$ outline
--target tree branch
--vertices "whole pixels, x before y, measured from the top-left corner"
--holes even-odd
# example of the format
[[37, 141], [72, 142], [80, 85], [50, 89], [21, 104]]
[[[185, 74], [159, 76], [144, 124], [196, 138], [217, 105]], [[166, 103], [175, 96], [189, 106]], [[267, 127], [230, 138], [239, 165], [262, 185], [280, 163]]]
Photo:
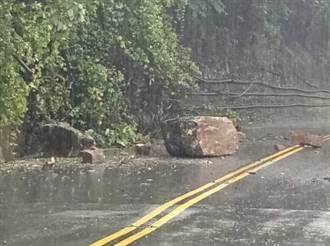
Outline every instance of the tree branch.
[[312, 88], [318, 88], [318, 87], [305, 79], [297, 73], [293, 71], [294, 75], [304, 83]]
[[253, 87], [253, 83], [251, 83], [245, 91], [244, 91], [240, 94], [236, 94], [231, 97], [234, 97], [239, 98], [247, 94], [248, 91]]
[[13, 56], [20, 65], [20, 66], [24, 68], [24, 70], [30, 73], [30, 74], [34, 74], [34, 72], [22, 59], [21, 60], [18, 56], [14, 55]]
[[[301, 107], [306, 108], [325, 107], [330, 107], [330, 104], [289, 104], [279, 105], [273, 104], [275, 105], [246, 105], [228, 106], [223, 106], [215, 107], [215, 109], [230, 109], [237, 110], [256, 109], [260, 109], [279, 108], [292, 108]], [[198, 107], [193, 109], [197, 110], [206, 110], [205, 108], [201, 107]], [[188, 109], [191, 110], [191, 109], [192, 108]]]
[[291, 93], [287, 93], [283, 94], [279, 93], [247, 93], [243, 94], [233, 93], [210, 92], [197, 92], [195, 93], [187, 93], [187, 95], [198, 96], [224, 96], [236, 98], [245, 97], [297, 97], [310, 98], [324, 100], [330, 100], [330, 97], [325, 97], [314, 95], [308, 95]]
[[321, 89], [317, 90], [310, 90], [302, 89], [294, 87], [286, 87], [274, 86], [266, 83], [262, 81], [253, 81], [235, 80], [231, 79], [225, 80], [207, 80], [197, 77], [195, 77], [197, 80], [203, 83], [208, 84], [229, 84], [244, 85], [248, 85], [252, 84], [254, 85], [258, 85], [269, 88], [279, 90], [293, 91], [305, 93], [326, 93], [330, 94], [330, 90]]

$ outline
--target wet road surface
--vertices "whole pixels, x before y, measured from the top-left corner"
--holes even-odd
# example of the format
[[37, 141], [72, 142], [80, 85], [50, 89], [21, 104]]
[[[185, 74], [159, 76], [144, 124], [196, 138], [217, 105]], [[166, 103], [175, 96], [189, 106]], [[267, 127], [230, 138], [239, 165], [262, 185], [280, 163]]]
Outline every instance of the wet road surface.
[[[174, 197], [191, 190], [219, 177], [231, 170], [271, 153], [269, 147], [261, 148], [250, 147], [243, 150], [238, 156], [226, 158], [226, 163], [214, 160], [204, 162], [198, 159], [198, 165], [188, 164], [180, 165], [180, 160], [174, 160], [166, 165], [154, 165], [149, 167], [137, 168], [98, 169], [92, 172], [69, 174], [59, 174], [38, 171], [24, 172], [17, 171], [0, 176], [0, 245], [29, 245], [37, 246], [46, 244], [50, 246], [61, 245], [65, 246], [86, 245], [128, 225], [154, 208]], [[330, 143], [326, 143], [320, 152], [308, 149], [258, 172], [210, 197], [187, 211], [146, 238], [140, 241], [136, 245], [250, 245], [330, 245], [330, 183], [328, 179], [330, 175]]]

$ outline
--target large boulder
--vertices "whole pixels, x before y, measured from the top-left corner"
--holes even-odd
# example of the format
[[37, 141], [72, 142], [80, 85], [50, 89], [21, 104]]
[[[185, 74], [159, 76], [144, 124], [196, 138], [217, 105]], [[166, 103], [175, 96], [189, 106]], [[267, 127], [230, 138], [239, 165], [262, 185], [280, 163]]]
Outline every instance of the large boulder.
[[166, 148], [170, 155], [178, 157], [214, 157], [227, 155], [231, 155], [238, 151], [239, 147], [239, 135], [232, 121], [225, 117], [218, 117], [201, 116], [197, 117], [192, 117], [175, 119], [166, 121], [162, 126], [162, 130]]
[[43, 156], [71, 157], [78, 157], [81, 150], [90, 148], [95, 145], [94, 139], [90, 137], [85, 135], [78, 130], [65, 123], [60, 123], [56, 124], [49, 124], [43, 125], [40, 129], [38, 133], [38, 137], [41, 151]]

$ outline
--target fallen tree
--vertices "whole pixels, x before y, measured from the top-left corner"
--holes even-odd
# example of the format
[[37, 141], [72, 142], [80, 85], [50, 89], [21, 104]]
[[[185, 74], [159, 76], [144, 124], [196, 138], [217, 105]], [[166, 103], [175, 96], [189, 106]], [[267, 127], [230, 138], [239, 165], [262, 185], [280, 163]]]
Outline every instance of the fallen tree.
[[308, 98], [324, 100], [330, 100], [330, 97], [321, 96], [313, 95], [298, 94], [292, 93], [244, 93], [238, 94], [240, 93], [234, 93], [208, 92], [193, 92], [191, 93], [187, 93], [187, 95], [198, 96], [226, 96], [230, 98], [250, 97], [297, 97]]
[[303, 89], [295, 87], [284, 87], [271, 85], [265, 82], [266, 81], [261, 81], [237, 80], [233, 79], [219, 80], [209, 80], [202, 78], [198, 77], [194, 77], [198, 80], [199, 83], [210, 84], [224, 84], [241, 85], [245, 85], [249, 86], [253, 85], [257, 85], [265, 87], [272, 89], [286, 91], [293, 91], [305, 93], [325, 93], [330, 94], [330, 90], [322, 89], [317, 89], [311, 90]]

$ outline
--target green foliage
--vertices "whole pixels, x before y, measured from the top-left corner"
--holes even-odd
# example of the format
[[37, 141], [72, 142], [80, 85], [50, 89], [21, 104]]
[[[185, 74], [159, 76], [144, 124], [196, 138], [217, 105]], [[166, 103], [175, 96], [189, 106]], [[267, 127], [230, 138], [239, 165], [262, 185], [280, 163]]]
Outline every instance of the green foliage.
[[[101, 145], [119, 145], [124, 146], [140, 137], [133, 122], [129, 118], [127, 107], [128, 95], [124, 95], [130, 88], [130, 82], [138, 77], [149, 83], [157, 83], [163, 93], [179, 94], [181, 90], [188, 88], [192, 85], [191, 73], [197, 70], [195, 66], [191, 61], [188, 51], [178, 45], [176, 34], [171, 27], [171, 19], [167, 14], [167, 8], [173, 5], [171, 1], [152, 2], [148, 1], [100, 1], [95, 14], [90, 16], [89, 21], [84, 25], [80, 26], [79, 30], [71, 36], [71, 43], [64, 51], [65, 58], [70, 80], [74, 81], [71, 94], [73, 109], [72, 113], [74, 124], [83, 129], [93, 129], [95, 135]], [[135, 93], [135, 97], [142, 96]]]
[[122, 123], [112, 128], [103, 129], [103, 131], [99, 130], [95, 131], [91, 129], [86, 132], [91, 136], [97, 141], [99, 145], [104, 147], [109, 146], [127, 147], [128, 146], [132, 143], [143, 140], [145, 137], [138, 133], [137, 129], [134, 125], [126, 123]]
[[30, 132], [36, 124], [52, 121], [68, 121], [78, 128], [92, 132], [101, 145], [126, 145], [137, 140], [140, 136], [127, 106], [131, 96], [126, 93], [132, 90], [133, 81], [141, 80], [142, 86], [157, 85], [161, 95], [176, 95], [193, 85], [191, 74], [198, 69], [191, 60], [189, 51], [179, 45], [168, 10], [176, 6], [177, 0], [132, 0], [128, 1], [118, 0], [74, 0], [60, 0], [48, 1], [34, 0], [8, 1], [0, 0], [0, 118], [0, 125], [18, 122], [27, 109], [24, 119], [25, 129]]
[[82, 4], [77, 1], [54, 1], [44, 4], [37, 1], [18, 1], [10, 0], [6, 1], [2, 0], [0, 4], [0, 52], [1, 56], [0, 61], [0, 96], [1, 100], [0, 109], [0, 125], [6, 125], [18, 122], [22, 115], [26, 110], [27, 101], [26, 100], [29, 91], [37, 89], [39, 85], [52, 68], [61, 66], [60, 48], [67, 40], [71, 30], [76, 25], [84, 20], [84, 9]]
[[224, 3], [220, 0], [206, 0], [202, 1], [194, 0], [188, 0], [186, 4], [187, 4], [187, 6], [190, 10], [192, 12], [193, 18], [199, 18], [199, 17], [212, 19], [215, 20], [220, 16], [225, 13], [225, 7]]
[[192, 116], [192, 115], [196, 116], [201, 115], [206, 116], [225, 117], [227, 117], [231, 119], [239, 118], [239, 113], [230, 109], [224, 109], [223, 107], [219, 107], [215, 105], [211, 104], [202, 104], [204, 105], [197, 107], [199, 108], [192, 107], [188, 109], [187, 107], [185, 114], [187, 115], [185, 116]]

